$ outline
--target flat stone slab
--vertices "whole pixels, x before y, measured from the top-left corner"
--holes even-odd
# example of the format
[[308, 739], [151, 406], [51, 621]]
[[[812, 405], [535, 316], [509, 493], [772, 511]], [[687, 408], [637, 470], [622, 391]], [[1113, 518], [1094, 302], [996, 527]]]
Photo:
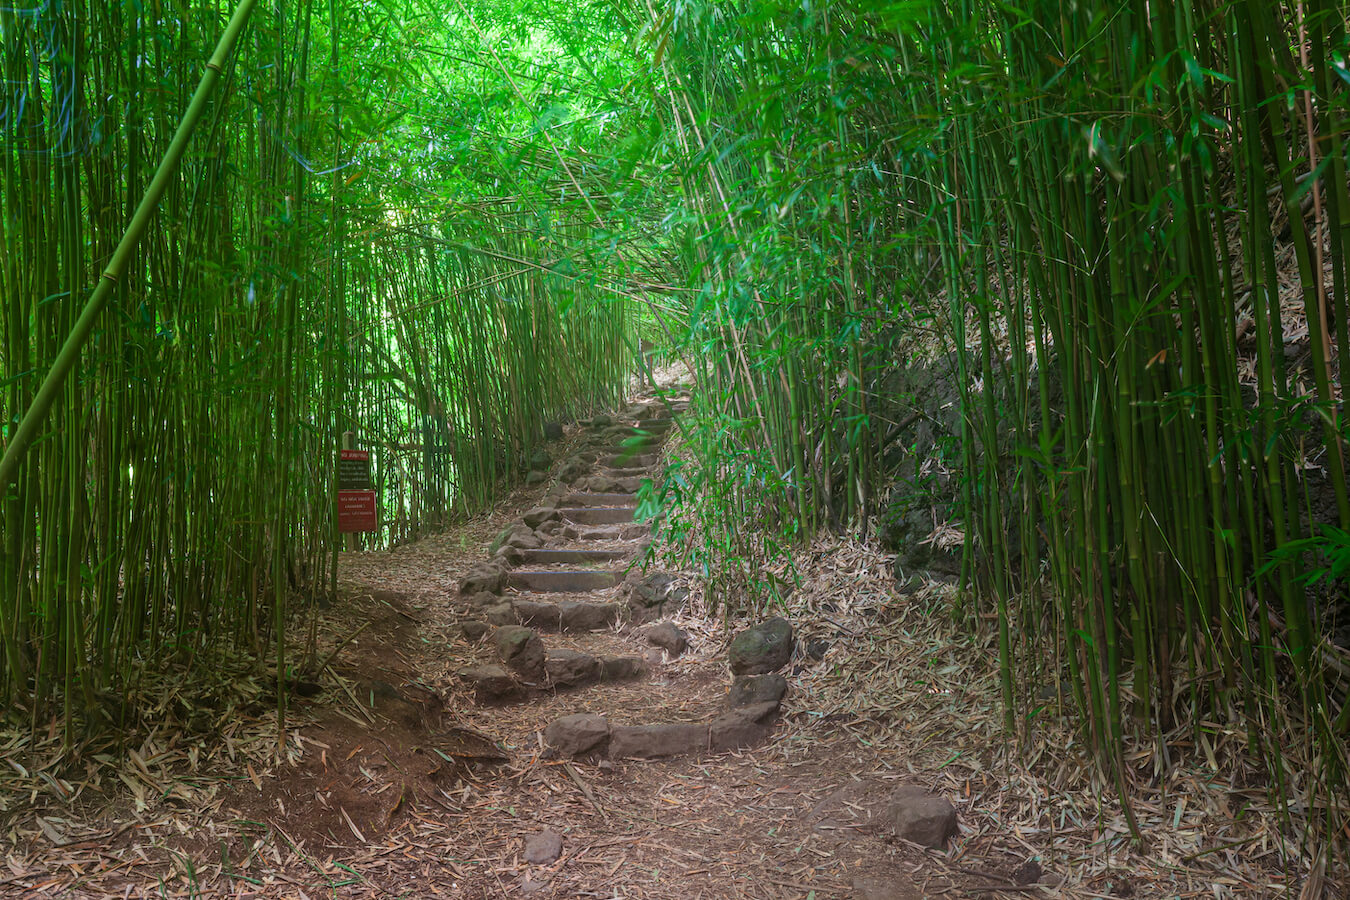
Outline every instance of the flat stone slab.
[[650, 477], [652, 473], [648, 468], [640, 467], [620, 467], [616, 468], [605, 468], [602, 473], [615, 479], [624, 479], [635, 478], [640, 480], [643, 477]]
[[599, 715], [581, 713], [567, 716], [556, 720], [546, 727], [544, 733], [545, 742], [563, 757], [572, 757], [595, 753], [603, 753], [607, 748], [610, 737], [610, 730], [607, 720]]
[[637, 502], [632, 492], [616, 493], [607, 493], [586, 491], [568, 494], [563, 497], [561, 502], [564, 507], [574, 508], [583, 507], [615, 507], [634, 506]]
[[646, 431], [655, 433], [669, 431], [673, 426], [673, 420], [670, 418], [646, 418], [638, 421], [636, 428]]
[[561, 508], [558, 511], [565, 519], [576, 524], [593, 525], [628, 523], [635, 521], [635, 506], [623, 506], [621, 507], [583, 507]]
[[578, 565], [611, 562], [630, 559], [637, 553], [644, 551], [644, 547], [637, 547], [633, 551], [618, 549], [560, 549], [544, 548], [525, 550], [521, 553], [521, 564], [569, 564]]
[[707, 751], [709, 744], [709, 727], [705, 724], [668, 724], [664, 725], [618, 726], [610, 728], [610, 757], [621, 758], [640, 758], [644, 759], [701, 754]]
[[609, 628], [617, 621], [623, 608], [618, 603], [596, 603], [568, 602], [556, 604], [530, 601], [516, 601], [513, 605], [514, 614], [520, 623], [541, 628], [568, 631], [591, 631]]
[[623, 571], [596, 570], [592, 571], [518, 571], [510, 572], [508, 579], [508, 586], [516, 590], [536, 592], [581, 592], [599, 590], [615, 586], [623, 580]]

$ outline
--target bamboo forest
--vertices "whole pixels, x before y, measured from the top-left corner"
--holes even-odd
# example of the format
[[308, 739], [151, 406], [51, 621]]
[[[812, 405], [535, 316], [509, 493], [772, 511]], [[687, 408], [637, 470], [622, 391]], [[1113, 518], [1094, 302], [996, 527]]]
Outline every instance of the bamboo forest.
[[1350, 2], [1322, 0], [19, 0], [0, 6], [0, 897], [477, 898], [1327, 898], [1350, 897], [1350, 79]]

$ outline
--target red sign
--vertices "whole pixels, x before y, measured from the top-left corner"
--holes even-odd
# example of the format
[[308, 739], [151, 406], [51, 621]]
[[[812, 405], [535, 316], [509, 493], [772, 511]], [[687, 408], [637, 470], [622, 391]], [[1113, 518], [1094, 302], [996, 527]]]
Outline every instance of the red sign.
[[374, 491], [366, 490], [339, 490], [337, 499], [339, 531], [343, 533], [376, 531], [379, 527], [376, 506], [376, 496]]

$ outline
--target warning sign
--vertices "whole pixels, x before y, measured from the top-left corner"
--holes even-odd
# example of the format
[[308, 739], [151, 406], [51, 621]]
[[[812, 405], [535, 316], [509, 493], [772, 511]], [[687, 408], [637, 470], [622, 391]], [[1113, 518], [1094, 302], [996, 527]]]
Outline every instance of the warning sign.
[[343, 449], [339, 453], [338, 470], [338, 490], [343, 491], [368, 491], [372, 489], [370, 474], [370, 452], [365, 450]]
[[338, 516], [339, 532], [346, 533], [374, 531], [378, 529], [375, 492], [368, 490], [338, 490]]

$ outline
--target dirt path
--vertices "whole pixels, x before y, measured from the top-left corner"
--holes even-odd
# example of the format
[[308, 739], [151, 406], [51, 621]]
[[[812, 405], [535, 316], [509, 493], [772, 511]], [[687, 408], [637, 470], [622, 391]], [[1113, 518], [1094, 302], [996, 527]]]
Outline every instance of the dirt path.
[[[1153, 859], [1130, 848], [1121, 816], [1090, 789], [1052, 797], [1045, 784], [1059, 774], [1023, 770], [997, 731], [997, 689], [982, 648], [961, 645], [932, 618], [939, 603], [929, 595], [896, 596], [884, 558], [856, 544], [821, 545], [805, 559], [784, 701], [730, 709], [727, 634], [700, 614], [696, 585], [644, 562], [648, 529], [633, 522], [638, 485], [659, 471], [659, 452], [681, 405], [644, 402], [590, 423], [554, 446], [547, 477], [465, 528], [386, 553], [344, 555], [341, 600], [316, 621], [325, 670], [298, 687], [283, 758], [275, 758], [275, 717], [261, 704], [218, 718], [209, 740], [155, 730], [111, 783], [72, 792], [80, 802], [37, 804], [9, 815], [0, 896], [795, 898], [1054, 897], [1273, 896], [1286, 885], [1275, 865], [1265, 865], [1259, 882], [1244, 867], [1245, 891], [1210, 892], [1236, 872], [1211, 855], [1184, 860], [1186, 825], [1202, 826], [1196, 846], [1243, 837], [1200, 802], [1187, 815], [1162, 808]], [[916, 786], [956, 808], [960, 830], [937, 851], [896, 837], [886, 818], [891, 794], [901, 785]], [[579, 713], [601, 729], [561, 729], [553, 723]], [[1046, 722], [1047, 743], [1067, 740], [1055, 722]]]

